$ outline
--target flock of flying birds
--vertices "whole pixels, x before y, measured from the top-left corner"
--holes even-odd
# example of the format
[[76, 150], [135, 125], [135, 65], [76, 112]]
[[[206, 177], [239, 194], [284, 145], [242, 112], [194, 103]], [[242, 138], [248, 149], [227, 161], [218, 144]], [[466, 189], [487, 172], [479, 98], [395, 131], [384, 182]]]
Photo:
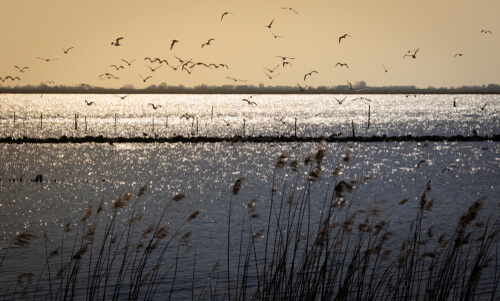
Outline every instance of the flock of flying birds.
[[[148, 70], [148, 74], [138, 74], [138, 76], [145, 84], [150, 79], [154, 78], [156, 70], [163, 67], [191, 74], [197, 68], [204, 68], [213, 69], [224, 68], [229, 70], [229, 66], [224, 63], [204, 62], [193, 60], [193, 58], [184, 59], [173, 54], [174, 59], [156, 58], [145, 57], [141, 59]], [[293, 68], [294, 57], [275, 55], [280, 60], [274, 67], [263, 67], [263, 73], [271, 80], [275, 77], [280, 75], [286, 68]], [[106, 71], [97, 76], [98, 80], [116, 80], [121, 78], [116, 73], [131, 66], [137, 59], [121, 59], [122, 64], [110, 64], [109, 67], [113, 71]], [[21, 75], [25, 72], [29, 70], [29, 66], [20, 66], [16, 65], [15, 68], [19, 71], [19, 76], [13, 75], [8, 75], [0, 78], [0, 82], [13, 81], [21, 81]], [[303, 84], [296, 82], [300, 91], [304, 91], [309, 87], [306, 83], [307, 79], [320, 72], [316, 70], [312, 70], [303, 75]], [[272, 31], [275, 18], [272, 18], [269, 23], [263, 25], [275, 39], [284, 37], [280, 35], [277, 35]], [[123, 37], [119, 37], [111, 41], [111, 46], [116, 47], [127, 47], [123, 41], [127, 40]], [[420, 48], [413, 50], [408, 50], [403, 54], [403, 59], [409, 58], [416, 59]], [[209, 38], [199, 46], [203, 49], [210, 46], [216, 42], [216, 38]], [[235, 83], [243, 83], [248, 80], [240, 78], [227, 76], [225, 78]], [[41, 57], [37, 56], [36, 58], [48, 63], [58, 60], [58, 57]], [[228, 11], [221, 13], [220, 20], [222, 22], [231, 15], [235, 15], [231, 12]], [[347, 62], [336, 62], [335, 67], [350, 69]], [[347, 33], [338, 37], [338, 43], [341, 44], [343, 40], [353, 38]], [[173, 51], [176, 45], [182, 42], [177, 39], [172, 39], [170, 45], [170, 51]], [[298, 11], [291, 7], [281, 7], [282, 10], [290, 11], [292, 14], [299, 15]], [[75, 49], [74, 47], [65, 48], [61, 47], [63, 55], [67, 55]], [[391, 69], [382, 62], [383, 71], [387, 73]], [[483, 29], [480, 33], [492, 35], [492, 31]], [[354, 90], [354, 85], [346, 79], [349, 89]], [[250, 105], [256, 105], [256, 103], [247, 99], [242, 99]], [[463, 57], [464, 53], [456, 53], [453, 57]], [[45, 84], [50, 85], [55, 85], [54, 81], [46, 81]], [[160, 105], [150, 104], [156, 110]], [[87, 84], [79, 84], [75, 86], [90, 86]], [[341, 105], [345, 99], [337, 100]], [[95, 103], [87, 102], [87, 106]]]

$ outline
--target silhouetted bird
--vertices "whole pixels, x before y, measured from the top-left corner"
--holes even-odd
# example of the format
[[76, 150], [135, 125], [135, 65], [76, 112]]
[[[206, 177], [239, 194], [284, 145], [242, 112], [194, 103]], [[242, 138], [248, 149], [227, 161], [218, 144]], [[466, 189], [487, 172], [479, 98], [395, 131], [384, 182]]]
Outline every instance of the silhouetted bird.
[[273, 73], [275, 69], [279, 67], [281, 65], [278, 64], [277, 66], [272, 69], [267, 68], [263, 68], [269, 71], [271, 73]]
[[111, 45], [117, 46], [121, 46], [120, 41], [121, 39], [122, 41], [123, 37], [119, 37], [121, 38], [117, 38], [114, 42], [111, 42]]
[[91, 105], [96, 103], [92, 101], [90, 102], [89, 103], [86, 99], [85, 102], [88, 106], [92, 106]]
[[340, 45], [341, 39], [349, 37], [352, 37], [348, 34], [343, 34], [345, 35], [340, 36], [338, 40], [339, 42]]
[[172, 40], [170, 48], [171, 51], [172, 49], [173, 48], [175, 44], [179, 42], [179, 40], [175, 39], [173, 40]]
[[73, 49], [75, 47], [70, 47], [66, 49], [65, 49], [62, 47], [61, 47], [63, 51], [64, 54], [67, 54], [69, 50]]
[[282, 9], [285, 9], [290, 10], [296, 13], [297, 14], [299, 14], [296, 10], [290, 7], [282, 7]]
[[36, 57], [39, 59], [44, 60], [47, 62], [54, 60], [57, 60], [59, 58], [53, 58], [55, 59], [49, 58]]
[[124, 66], [110, 65], [110, 67], [114, 67], [116, 70], [123, 69], [124, 69]]
[[346, 96], [341, 100], [340, 100], [336, 98], [334, 98], [340, 105], [346, 100], [347, 96]]
[[275, 57], [283, 58], [282, 59], [283, 61], [287, 59], [296, 59], [292, 57], [283, 56], [279, 56], [275, 55]]
[[318, 73], [320, 72], [314, 70], [310, 72], [305, 74], [304, 77], [304, 81], [305, 81], [307, 76], [310, 76], [314, 73]]
[[284, 36], [276, 35], [271, 31], [269, 31], [273, 36], [275, 38], [279, 38]]
[[243, 82], [247, 82], [247, 80], [237, 79], [238, 78], [228, 77], [226, 75], [226, 78], [232, 80], [236, 82], [239, 81]]
[[147, 65], [145, 66], [147, 67], [153, 72], [157, 70], [159, 68], [163, 66], [164, 65], [160, 65], [154, 68]]
[[132, 66], [131, 65], [135, 60], [134, 58], [132, 61], [128, 62], [127, 60], [121, 59], [121, 60], [127, 64], [128, 66]]
[[353, 90], [354, 87], [353, 86], [350, 82], [346, 80], [351, 90]]
[[489, 30], [481, 30], [481, 33], [487, 33], [491, 34], [493, 33]]
[[481, 108], [481, 110], [484, 110], [486, 106], [488, 103], [488, 102], [484, 104]]
[[216, 39], [211, 38], [213, 39], [209, 39], [206, 43], [203, 43], [201, 47], [202, 48], [207, 45], [212, 45], [210, 44], [211, 42], [212, 41]]
[[30, 67], [22, 67], [22, 68], [18, 66], [13, 66], [16, 68], [21, 72], [23, 73], [25, 69], [28, 69]]
[[234, 15], [230, 12], [224, 12], [221, 16], [221, 22], [223, 20], [224, 16], [228, 15], [229, 14]]
[[160, 105], [156, 105], [152, 103], [148, 103], [148, 105], [151, 105], [154, 110], [156, 110], [162, 106]]
[[338, 62], [335, 66], [336, 67], [340, 65], [342, 67], [343, 66], [347, 67], [348, 70], [349, 68], [349, 67], [347, 63], [342, 63]]
[[271, 27], [274, 21], [274, 19], [268, 24], [270, 25], [266, 25], [263, 27], [266, 27], [270, 29], [271, 29]]
[[[414, 50], [412, 50], [406, 51], [408, 52], [404, 55], [403, 59], [404, 58], [408, 56], [412, 57], [414, 60], [416, 57], [416, 55], [419, 50], [419, 48], [416, 50], [412, 51]], [[410, 53], [413, 51], [413, 53], [413, 54]]]
[[416, 169], [418, 169], [421, 164], [426, 162], [426, 160], [421, 160], [417, 165]]
[[290, 63], [292, 62], [286, 62], [286, 61], [282, 63], [283, 67], [287, 66], [285, 65], [290, 65], [292, 67], [294, 66]]
[[266, 74], [269, 78], [270, 79], [271, 79], [279, 75], [280, 75], [280, 73], [272, 75], [270, 75], [265, 72], [262, 73]]
[[244, 101], [248, 103], [248, 104], [253, 106], [257, 105], [257, 103], [253, 101], [248, 100], [252, 97], [251, 95], [248, 99], [246, 98], [242, 99], [242, 101]]
[[307, 85], [303, 86], [301, 86], [298, 82], [297, 85], [302, 93], [307, 87]]
[[142, 82], [146, 82], [148, 79], [152, 78], [152, 76], [148, 76], [145, 78], [144, 78], [140, 75], [139, 74], [140, 78], [144, 81]]
[[17, 77], [13, 77], [9, 75], [9, 76], [4, 77], [4, 78], [3, 82], [4, 81], [8, 79], [9, 79], [13, 80], [11, 81], [20, 80], [20, 78], [16, 76]]
[[462, 53], [458, 53], [453, 56], [455, 57], [460, 56], [460, 57], [464, 55]]
[[391, 67], [387, 68], [386, 68], [384, 64], [382, 62], [382, 65], [384, 69], [385, 72], [389, 72], [388, 71], [390, 68]]

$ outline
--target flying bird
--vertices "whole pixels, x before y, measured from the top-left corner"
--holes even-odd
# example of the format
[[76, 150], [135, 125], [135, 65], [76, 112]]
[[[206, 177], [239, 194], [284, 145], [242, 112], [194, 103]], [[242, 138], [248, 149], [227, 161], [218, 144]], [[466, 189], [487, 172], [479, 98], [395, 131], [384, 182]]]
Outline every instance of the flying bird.
[[47, 62], [54, 60], [56, 60], [59, 58], [47, 58], [37, 57], [38, 59], [45, 60]]
[[292, 11], [296, 13], [297, 14], [299, 14], [296, 10], [290, 7], [282, 7], [282, 9], [287, 9]]
[[301, 86], [298, 82], [297, 85], [299, 88], [301, 93], [302, 92], [307, 88], [307, 85], [303, 86]]
[[221, 16], [221, 22], [223, 20], [224, 16], [228, 15], [229, 14], [234, 15], [230, 12], [224, 12]]
[[338, 62], [335, 66], [336, 67], [340, 65], [342, 68], [344, 66], [348, 68], [346, 69], [349, 69], [349, 65], [348, 67], [347, 63], [342, 63]]
[[144, 81], [142, 82], [146, 82], [149, 78], [152, 78], [152, 76], [148, 76], [145, 78], [140, 75], [138, 76]]
[[341, 100], [340, 100], [336, 98], [334, 98], [341, 106], [342, 104], [346, 99], [348, 97], [346, 96]]
[[123, 100], [129, 96], [127, 95], [122, 95], [124, 96], [118, 96]]
[[417, 165], [416, 169], [418, 169], [421, 164], [426, 162], [426, 160], [421, 160]]
[[111, 45], [117, 46], [121, 46], [120, 41], [121, 40], [124, 38], [122, 37], [118, 38], [115, 38], [117, 39], [113, 42], [111, 42]]
[[350, 82], [346, 80], [351, 90], [353, 90], [354, 87], [353, 86]]
[[238, 78], [228, 77], [226, 75], [226, 78], [232, 80], [236, 82], [239, 81], [243, 82], [247, 82], [247, 80], [237, 79]]
[[99, 76], [100, 80], [101, 79], [105, 78], [112, 79], [110, 78], [119, 79], [119, 77], [117, 77], [110, 73], [104, 73], [100, 75]]
[[390, 68], [391, 67], [387, 68], [386, 68], [384, 64], [382, 62], [382, 65], [384, 69], [385, 72], [387, 73]]
[[85, 100], [85, 102], [88, 106], [92, 106], [91, 105], [96, 103], [92, 101], [90, 102], [88, 102], [88, 100]]
[[17, 66], [13, 66], [16, 68], [21, 72], [23, 73], [25, 69], [28, 69], [30, 67], [20, 67], [16, 65]]
[[127, 64], [128, 66], [132, 66], [131, 65], [135, 60], [134, 58], [132, 61], [128, 62], [127, 60], [121, 59], [121, 60]]
[[149, 60], [152, 64], [154, 61], [156, 60], [154, 60], [149, 57], [145, 57], [144, 60]]
[[211, 42], [212, 41], [216, 39], [211, 38], [213, 39], [209, 39], [206, 43], [203, 43], [201, 47], [202, 48], [206, 45], [212, 45], [210, 44]]
[[272, 69], [267, 68], [263, 68], [269, 71], [270, 73], [274, 73], [272, 72], [276, 71], [274, 70], [280, 66], [279, 63], [277, 66]]
[[175, 39], [173, 40], [172, 40], [170, 48], [171, 51], [172, 49], [173, 48], [175, 44], [179, 42], [179, 40]]
[[263, 73], [267, 75], [269, 78], [270, 79], [272, 79], [277, 76], [281, 74], [280, 73], [272, 75], [270, 75], [263, 71]]
[[62, 47], [61, 47], [63, 51], [64, 54], [67, 54], [69, 50], [73, 49], [75, 47], [70, 47], [66, 49], [65, 49]]
[[273, 36], [275, 38], [279, 38], [284, 36], [276, 35], [271, 31], [269, 29], [269, 31]]
[[460, 57], [464, 55], [462, 53], [458, 53], [454, 55], [454, 58], [458, 56], [460, 56]]
[[340, 36], [338, 40], [339, 40], [339, 45], [341, 41], [341, 39], [349, 37], [352, 37], [348, 34], [343, 34], [345, 35]]
[[20, 78], [16, 76], [17, 77], [13, 77], [9, 75], [9, 76], [4, 77], [3, 81], [7, 80], [8, 79], [12, 79], [10, 80], [14, 81], [17, 80], [15, 79], [20, 80]]
[[285, 65], [290, 65], [292, 67], [294, 66], [290, 63], [292, 62], [288, 62], [286, 61], [282, 63], [283, 67], [285, 67]]
[[481, 110], [484, 110], [486, 106], [488, 103], [488, 102], [484, 104], [481, 108]]
[[123, 69], [124, 69], [124, 66], [121, 65], [119, 66], [112, 64], [114, 65], [110, 65], [110, 67], [114, 67], [116, 70]]
[[[419, 50], [419, 48], [416, 50], [412, 50], [406, 51], [408, 52], [404, 55], [403, 59], [404, 58], [408, 56], [413, 58], [414, 59], [416, 58], [416, 54]], [[413, 54], [410, 53], [413, 51]]]
[[281, 59], [284, 61], [287, 59], [296, 59], [292, 57], [283, 56], [279, 56], [275, 55], [275, 57], [283, 58]]
[[160, 65], [154, 68], [147, 65], [146, 66], [153, 72], [157, 70], [157, 69], [163, 66], [164, 65]]
[[307, 76], [310, 76], [314, 73], [318, 73], [320, 72], [314, 70], [310, 72], [305, 74], [304, 77], [304, 81], [305, 81]]
[[493, 33], [489, 30], [481, 30], [481, 33], [487, 33], [491, 34]]
[[160, 105], [156, 105], [152, 103], [148, 103], [148, 105], [151, 105], [154, 110], [156, 110], [162, 106]]
[[253, 101], [248, 100], [252, 97], [251, 95], [248, 99], [246, 98], [242, 99], [242, 101], [244, 101], [248, 103], [248, 104], [253, 106], [257, 105], [257, 103]]
[[270, 29], [271, 29], [271, 27], [274, 21], [274, 19], [268, 24], [270, 25], [264, 25], [264, 27], [266, 27]]

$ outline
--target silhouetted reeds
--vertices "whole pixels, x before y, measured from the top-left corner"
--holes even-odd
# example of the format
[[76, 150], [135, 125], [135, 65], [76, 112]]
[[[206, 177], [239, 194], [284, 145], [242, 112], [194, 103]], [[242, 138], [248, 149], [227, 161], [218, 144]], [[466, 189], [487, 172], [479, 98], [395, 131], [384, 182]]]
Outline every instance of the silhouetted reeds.
[[[487, 200], [483, 197], [474, 201], [457, 220], [453, 233], [435, 234], [436, 229], [426, 222], [439, 199], [429, 198], [432, 189], [430, 180], [416, 201], [410, 196], [384, 210], [385, 199], [368, 203], [356, 197], [356, 191], [374, 178], [368, 175], [360, 181], [343, 178], [343, 169], [348, 168], [351, 154], [349, 149], [329, 174], [323, 164], [328, 150], [320, 149], [301, 161], [284, 154], [279, 156], [274, 166], [269, 198], [247, 200], [240, 192], [245, 190], [244, 176], [235, 180], [228, 197], [226, 242], [219, 242], [218, 247], [227, 247], [225, 265], [222, 252], [215, 258], [207, 258], [215, 263], [205, 271], [198, 263], [196, 244], [196, 228], [185, 229], [187, 224], [203, 215], [203, 210], [195, 210], [174, 225], [168, 219], [170, 208], [185, 199], [185, 194], [175, 194], [164, 206], [155, 222], [145, 219], [141, 210], [147, 203], [148, 185], [141, 186], [136, 195], [126, 192], [108, 204], [102, 199], [97, 207], [90, 201], [81, 219], [63, 225], [57, 248], [48, 249], [49, 235], [44, 231], [45, 258], [39, 262], [44, 266], [34, 272], [20, 272], [11, 285], [0, 291], [2, 299], [97, 300], [135, 300], [178, 299], [177, 292], [184, 292], [183, 297], [194, 300], [471, 300], [479, 299], [495, 300], [500, 279], [499, 260], [499, 241], [500, 225], [497, 215], [485, 216], [481, 212]], [[0, 270], [5, 261], [13, 260], [14, 248], [29, 248], [38, 235], [24, 232], [17, 235], [3, 252], [0, 263]], [[391, 224], [391, 216], [398, 207], [408, 211], [412, 205], [415, 211], [406, 228]], [[246, 213], [234, 224], [234, 207], [243, 204]], [[179, 279], [179, 272], [188, 270], [186, 257], [192, 264], [190, 277]], [[264, 203], [267, 210], [260, 210]], [[274, 187], [281, 182], [283, 187]]]

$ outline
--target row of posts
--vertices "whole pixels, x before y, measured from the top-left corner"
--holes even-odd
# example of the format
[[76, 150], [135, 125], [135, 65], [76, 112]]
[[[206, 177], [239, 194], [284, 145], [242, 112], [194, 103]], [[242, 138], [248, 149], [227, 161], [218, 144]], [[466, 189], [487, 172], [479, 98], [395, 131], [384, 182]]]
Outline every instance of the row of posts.
[[[199, 118], [193, 118], [191, 129], [193, 133], [194, 121], [196, 119], [196, 136], [199, 132], [198, 119]], [[74, 129], [77, 130], [78, 128], [78, 120], [79, 116], [78, 113], [75, 113], [74, 122]], [[371, 108], [369, 104], [368, 109], [368, 119], [367, 128], [371, 128], [370, 127]], [[294, 127], [294, 136], [297, 137], [297, 118], [295, 118]], [[43, 129], [43, 113], [40, 113], [40, 129]], [[114, 118], [114, 122], [115, 132], [117, 127], [117, 115], [115, 112]], [[243, 119], [243, 136], [245, 136], [246, 121], [247, 120]], [[352, 136], [355, 137], [355, 125], [353, 120], [352, 123]], [[16, 113], [14, 112], [13, 120], [14, 128], [16, 124]], [[85, 131], [87, 131], [87, 120], [85, 115], [84, 117]], [[211, 122], [213, 122], [213, 107], [212, 105], [211, 118]], [[165, 127], [168, 128], [168, 115], [166, 119]], [[152, 119], [152, 126], [154, 130], [154, 116]]]

